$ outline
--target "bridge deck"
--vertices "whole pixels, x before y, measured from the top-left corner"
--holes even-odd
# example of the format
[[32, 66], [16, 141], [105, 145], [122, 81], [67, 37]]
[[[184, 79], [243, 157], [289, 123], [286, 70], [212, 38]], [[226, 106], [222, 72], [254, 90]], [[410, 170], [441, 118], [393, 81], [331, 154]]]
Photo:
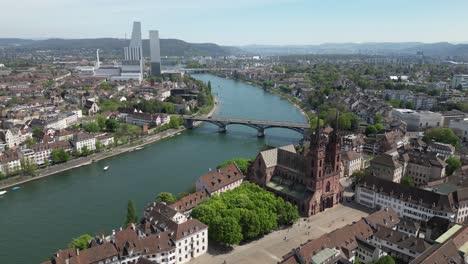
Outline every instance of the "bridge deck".
[[187, 120], [200, 121], [215, 122], [231, 124], [239, 124], [267, 126], [280, 127], [286, 127], [301, 128], [306, 129], [310, 126], [306, 123], [295, 123], [289, 122], [271, 121], [249, 120], [230, 118], [208, 117], [204, 117], [184, 115], [183, 118]]

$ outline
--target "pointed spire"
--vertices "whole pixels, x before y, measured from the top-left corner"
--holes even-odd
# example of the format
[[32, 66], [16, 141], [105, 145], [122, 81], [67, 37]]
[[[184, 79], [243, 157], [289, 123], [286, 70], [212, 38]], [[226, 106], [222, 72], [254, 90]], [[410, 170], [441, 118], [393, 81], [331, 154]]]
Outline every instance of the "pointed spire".
[[316, 137], [316, 144], [319, 145], [320, 141], [320, 116], [319, 107], [317, 107], [317, 123], [315, 135]]

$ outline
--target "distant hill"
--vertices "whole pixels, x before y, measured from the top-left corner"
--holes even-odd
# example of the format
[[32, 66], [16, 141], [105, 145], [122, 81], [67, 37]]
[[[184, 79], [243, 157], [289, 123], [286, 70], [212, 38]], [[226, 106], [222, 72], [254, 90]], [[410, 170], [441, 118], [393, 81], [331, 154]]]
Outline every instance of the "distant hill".
[[288, 45], [284, 46], [264, 45], [258, 45], [240, 46], [241, 49], [247, 52], [268, 55], [297, 54], [359, 54], [382, 55], [414, 55], [418, 52], [422, 51], [425, 55], [429, 56], [442, 57], [453, 56], [468, 57], [468, 44], [452, 44], [447, 42], [435, 43], [406, 42], [396, 43], [387, 43], [383, 42], [381, 43], [326, 43], [318, 45]]
[[[39, 49], [54, 49], [58, 50], [75, 49], [98, 49], [110, 51], [123, 51], [124, 47], [128, 46], [129, 40], [110, 38], [88, 39], [52, 39], [40, 40], [18, 39], [0, 39], [0, 47]], [[242, 50], [235, 47], [220, 46], [212, 43], [190, 43], [176, 39], [161, 39], [161, 56], [224, 56], [236, 54], [242, 52]], [[149, 56], [149, 40], [143, 40], [143, 51], [145, 56]]]

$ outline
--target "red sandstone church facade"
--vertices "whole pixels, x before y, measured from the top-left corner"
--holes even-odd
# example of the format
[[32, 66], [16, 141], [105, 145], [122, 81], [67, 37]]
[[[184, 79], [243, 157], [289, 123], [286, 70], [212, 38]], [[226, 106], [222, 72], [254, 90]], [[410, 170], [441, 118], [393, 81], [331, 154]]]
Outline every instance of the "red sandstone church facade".
[[248, 177], [249, 181], [256, 183], [286, 200], [296, 205], [301, 215], [306, 216], [310, 216], [336, 205], [342, 201], [343, 192], [343, 188], [340, 183], [341, 141], [336, 125], [333, 132], [329, 135], [325, 135], [318, 124], [315, 134], [311, 140], [310, 149], [305, 155], [298, 154], [292, 145], [268, 150], [260, 152], [250, 167]]

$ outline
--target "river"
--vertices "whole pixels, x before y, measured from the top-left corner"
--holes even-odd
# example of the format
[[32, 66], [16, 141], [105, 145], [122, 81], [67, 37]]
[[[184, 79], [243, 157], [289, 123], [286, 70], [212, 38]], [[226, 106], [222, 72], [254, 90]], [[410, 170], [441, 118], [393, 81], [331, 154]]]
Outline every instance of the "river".
[[[276, 146], [298, 142], [301, 137], [297, 132], [284, 129], [270, 129], [265, 131], [266, 137], [261, 139], [257, 138], [255, 129], [236, 125], [228, 126], [226, 134], [217, 134], [217, 127], [211, 124], [205, 124], [198, 128], [147, 146], [142, 150], [127, 153], [23, 185], [20, 190], [10, 191], [0, 199], [0, 263], [39, 263], [48, 259], [56, 250], [65, 248], [71, 239], [85, 233], [93, 235], [103, 232], [107, 234], [113, 229], [118, 229], [124, 221], [128, 199], [135, 200], [140, 217], [145, 205], [154, 199], [157, 194], [162, 191], [178, 193], [188, 189], [198, 177], [225, 160], [236, 157], [254, 157], [266, 144]], [[198, 74], [193, 77], [206, 82], [211, 79], [213, 93], [217, 96], [220, 106], [214, 116], [276, 121], [305, 122], [305, 118], [300, 111], [286, 101], [259, 88], [244, 83], [205, 74]], [[104, 166], [111, 166], [107, 172], [102, 171]]]

